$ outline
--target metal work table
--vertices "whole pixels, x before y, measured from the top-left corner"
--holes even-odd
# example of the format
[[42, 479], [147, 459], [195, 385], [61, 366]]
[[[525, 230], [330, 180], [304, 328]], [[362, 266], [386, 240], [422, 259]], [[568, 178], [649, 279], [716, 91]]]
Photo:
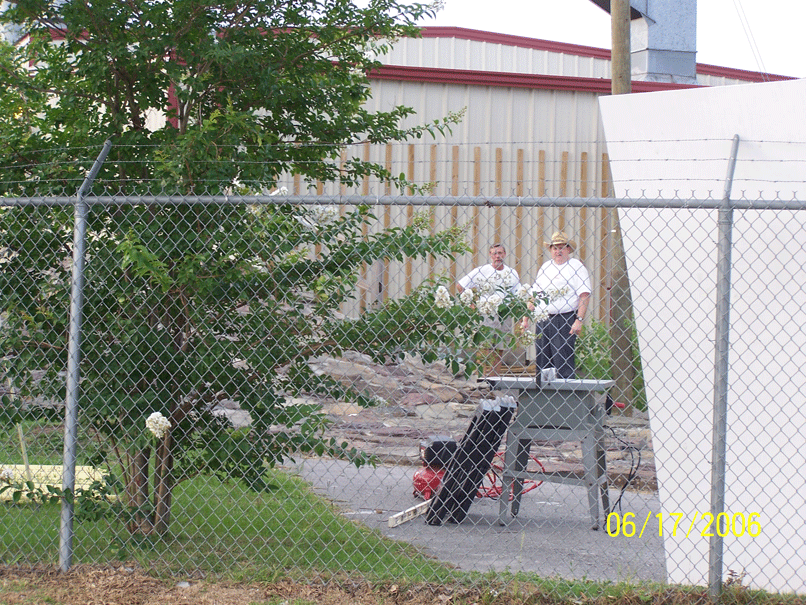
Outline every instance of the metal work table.
[[[592, 529], [598, 529], [606, 520], [609, 510], [608, 484], [603, 425], [605, 414], [604, 405], [597, 400], [596, 394], [606, 391], [615, 381], [567, 379], [557, 379], [538, 385], [534, 378], [506, 377], [486, 377], [496, 391], [506, 391], [518, 400], [517, 413], [506, 434], [506, 452], [502, 479], [503, 489], [499, 504], [499, 524], [505, 525], [518, 515], [524, 480], [529, 479], [587, 486]], [[533, 440], [553, 441], [560, 440], [580, 440], [584, 469], [583, 478], [571, 472], [527, 471], [530, 447]], [[600, 495], [604, 516], [600, 524], [598, 503]]]

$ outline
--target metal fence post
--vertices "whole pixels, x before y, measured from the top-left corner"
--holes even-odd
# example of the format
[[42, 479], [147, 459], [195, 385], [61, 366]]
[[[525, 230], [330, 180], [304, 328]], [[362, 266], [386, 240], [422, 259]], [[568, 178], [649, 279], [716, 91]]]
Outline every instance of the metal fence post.
[[[80, 368], [81, 325], [82, 315], [86, 238], [87, 206], [85, 199], [112, 146], [112, 142], [108, 139], [78, 191], [74, 214], [74, 238], [70, 306], [68, 354], [68, 362], [66, 384], [63, 468], [63, 491], [74, 491], [75, 481], [77, 426]], [[60, 531], [59, 564], [61, 571], [68, 571], [71, 565], [73, 550], [73, 529], [74, 503], [63, 498], [61, 510]]]
[[718, 598], [722, 590], [723, 540], [719, 530], [719, 514], [724, 512], [726, 455], [727, 409], [730, 332], [731, 253], [732, 243], [733, 211], [730, 199], [739, 143], [739, 135], [734, 135], [721, 206], [718, 211], [718, 223], [716, 301], [715, 358], [714, 395], [712, 450], [711, 510], [717, 529], [712, 535], [709, 542], [709, 594], [714, 601]]

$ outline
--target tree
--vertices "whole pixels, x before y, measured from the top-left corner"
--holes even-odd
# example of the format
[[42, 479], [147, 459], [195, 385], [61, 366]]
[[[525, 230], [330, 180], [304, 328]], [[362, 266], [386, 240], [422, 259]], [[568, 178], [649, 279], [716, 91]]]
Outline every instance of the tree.
[[[277, 175], [294, 171], [312, 179], [353, 183], [369, 172], [389, 178], [380, 166], [354, 160], [341, 167], [335, 161], [344, 145], [363, 141], [376, 142], [399, 141], [439, 131], [447, 124], [401, 126], [414, 111], [403, 106], [372, 114], [362, 106], [371, 93], [366, 74], [378, 65], [378, 57], [389, 49], [390, 40], [418, 33], [414, 24], [434, 10], [422, 4], [403, 5], [396, 0], [371, 0], [364, 9], [347, 0], [175, 0], [88, 1], [84, 0], [19, 0], [0, 16], [0, 22], [20, 24], [28, 36], [12, 50], [6, 49], [0, 65], [4, 73], [4, 105], [15, 108], [13, 123], [4, 125], [12, 149], [5, 152], [4, 166], [16, 165], [17, 182], [36, 176], [70, 187], [62, 165], [56, 174], [49, 171], [60, 150], [96, 145], [113, 136], [118, 162], [101, 176], [131, 189], [135, 183], [158, 181], [187, 191], [218, 191], [236, 182], [256, 190], [274, 185]], [[165, 113], [168, 123], [162, 126], [157, 115]]]
[[[461, 230], [427, 234], [423, 222], [366, 236], [363, 227], [374, 220], [368, 207], [358, 206], [342, 214], [290, 205], [197, 204], [93, 206], [90, 215], [82, 349], [82, 421], [90, 426], [102, 448], [94, 461], [119, 468], [119, 497], [131, 533], [167, 533], [175, 484], [200, 472], [238, 478], [264, 490], [266, 468], [297, 452], [329, 453], [363, 463], [367, 458], [324, 436], [327, 421], [317, 405], [294, 403], [297, 395], [316, 393], [363, 399], [327, 377], [314, 375], [307, 362], [313, 356], [355, 348], [385, 359], [416, 351], [429, 360], [441, 356], [456, 367], [462, 349], [479, 334], [477, 314], [464, 308], [438, 313], [420, 293], [347, 322], [337, 314], [340, 305], [354, 294], [361, 265], [378, 259], [452, 255], [466, 250]], [[414, 23], [432, 9], [390, 0], [372, 0], [365, 9], [345, 0], [174, 1], [152, 0], [19, 0], [1, 18], [21, 25], [28, 37], [0, 52], [5, 87], [0, 92], [1, 192], [14, 195], [73, 194], [86, 166], [78, 160], [109, 137], [115, 145], [96, 182], [96, 190], [131, 194], [156, 190], [184, 194], [269, 190], [284, 172], [315, 180], [355, 183], [368, 174], [407, 186], [378, 165], [358, 160], [336, 161], [343, 146], [361, 141], [387, 142], [440, 133], [454, 118], [424, 126], [403, 126], [413, 111], [403, 106], [372, 114], [362, 106], [370, 93], [366, 75], [390, 39], [415, 33]], [[0, 285], [4, 376], [15, 385], [15, 400], [5, 397], [5, 410], [29, 396], [63, 397], [73, 213], [61, 208], [24, 207], [0, 211]], [[236, 430], [213, 410], [221, 397], [236, 400], [253, 418], [249, 429]], [[146, 431], [146, 419], [157, 412], [169, 428]], [[388, 333], [384, 342], [355, 335]], [[164, 113], [165, 123], [149, 119]]]

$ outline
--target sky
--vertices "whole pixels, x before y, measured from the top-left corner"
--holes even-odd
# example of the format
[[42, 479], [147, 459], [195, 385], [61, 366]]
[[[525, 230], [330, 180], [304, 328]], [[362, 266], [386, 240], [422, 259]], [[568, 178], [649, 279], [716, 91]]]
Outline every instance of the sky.
[[[802, 46], [806, 24], [806, 3], [802, 0], [697, 0], [697, 62], [707, 64], [796, 77], [806, 77], [806, 53]], [[424, 21], [419, 25], [453, 26], [610, 49], [610, 15], [589, 0], [444, 0], [445, 5], [435, 19]]]

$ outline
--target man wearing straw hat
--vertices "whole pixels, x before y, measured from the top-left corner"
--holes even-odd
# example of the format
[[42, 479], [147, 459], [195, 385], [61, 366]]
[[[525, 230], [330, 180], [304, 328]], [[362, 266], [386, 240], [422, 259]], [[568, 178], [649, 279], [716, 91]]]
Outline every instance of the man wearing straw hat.
[[[589, 272], [580, 260], [569, 257], [575, 248], [574, 242], [563, 231], [558, 231], [553, 234], [550, 242], [543, 242], [552, 258], [542, 265], [531, 288], [533, 292], [546, 294], [554, 292], [563, 292], [559, 297], [552, 297], [547, 308], [548, 318], [538, 322], [536, 326], [536, 369], [539, 376], [541, 369], [555, 367], [558, 378], [575, 378], [575, 347], [576, 337], [580, 334], [592, 291]], [[528, 318], [524, 318], [523, 325], [524, 330], [528, 325]]]

